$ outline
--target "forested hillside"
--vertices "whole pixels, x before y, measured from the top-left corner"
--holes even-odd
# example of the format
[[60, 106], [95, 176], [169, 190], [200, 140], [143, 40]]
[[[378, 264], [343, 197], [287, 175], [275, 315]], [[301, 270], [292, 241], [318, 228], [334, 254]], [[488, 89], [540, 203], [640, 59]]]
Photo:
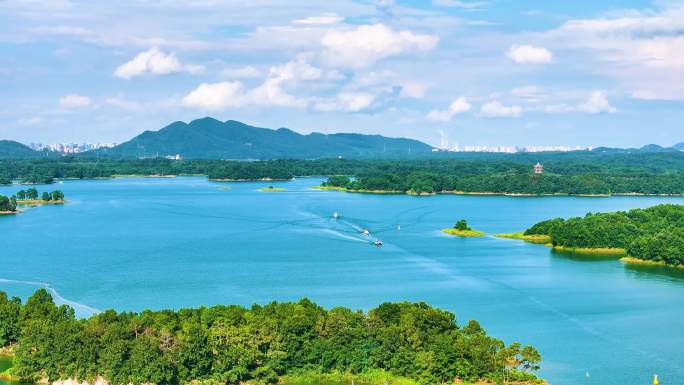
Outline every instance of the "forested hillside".
[[275, 130], [251, 126], [240, 122], [231, 120], [223, 122], [208, 117], [191, 121], [190, 123], [175, 122], [157, 131], [146, 131], [130, 140], [110, 149], [103, 149], [84, 154], [84, 156], [104, 156], [130, 158], [173, 155], [178, 154], [187, 159], [259, 159], [263, 160], [291, 158], [296, 159], [345, 157], [352, 158], [404, 158], [431, 152], [432, 147], [417, 140], [401, 138], [390, 138], [377, 135], [366, 135], [351, 133], [324, 134], [314, 133], [303, 135], [286, 128], [282, 128]]
[[72, 308], [55, 305], [46, 290], [40, 289], [23, 304], [17, 299], [9, 299], [0, 291], [0, 347], [16, 344], [12, 375], [27, 381], [68, 379], [91, 381], [100, 376], [116, 384], [188, 384], [192, 379], [204, 384], [275, 383], [284, 374], [347, 372], [356, 374], [380, 371], [414, 380], [422, 384], [444, 384], [455, 379], [500, 381], [505, 374], [509, 380], [533, 380], [541, 358], [534, 348], [515, 343], [505, 346], [503, 342], [487, 335], [477, 322], [471, 321], [464, 326], [457, 325], [454, 315], [422, 303], [385, 303], [366, 313], [339, 307], [327, 310], [305, 299], [295, 303], [274, 303], [247, 308], [235, 305], [170, 311], [145, 311], [141, 313], [119, 313], [110, 310], [86, 319], [76, 319]]

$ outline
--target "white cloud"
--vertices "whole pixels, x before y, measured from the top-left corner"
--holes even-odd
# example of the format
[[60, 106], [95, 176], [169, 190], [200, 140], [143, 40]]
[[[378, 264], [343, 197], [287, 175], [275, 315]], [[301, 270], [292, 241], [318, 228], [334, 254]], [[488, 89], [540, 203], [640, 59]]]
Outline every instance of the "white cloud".
[[553, 54], [545, 48], [528, 45], [514, 45], [509, 48], [508, 57], [515, 62], [519, 64], [547, 64], [553, 61]]
[[34, 117], [23, 118], [19, 119], [18, 123], [21, 125], [25, 125], [29, 126], [32, 125], [36, 125], [41, 123], [45, 120], [42, 117], [38, 116], [32, 116]]
[[271, 67], [268, 75], [262, 84], [250, 90], [245, 90], [242, 83], [237, 81], [229, 81], [214, 83], [203, 83], [183, 98], [183, 106], [214, 110], [231, 107], [240, 107], [246, 105], [256, 105], [303, 108], [309, 106], [309, 99], [299, 97], [289, 93], [287, 89], [294, 89], [301, 82], [321, 79], [324, 74], [322, 70], [309, 64], [302, 58], [280, 65]]
[[548, 39], [564, 46], [590, 51], [591, 55], [588, 61], [592, 61], [597, 72], [610, 76], [619, 81], [633, 97], [641, 99], [676, 100], [684, 100], [684, 82], [672, 79], [680, 79], [684, 66], [684, 7], [674, 5], [657, 11], [633, 11], [612, 17], [608, 16], [594, 19], [569, 20], [560, 27], [545, 34]]
[[128, 79], [148, 73], [155, 75], [163, 75], [181, 72], [187, 72], [191, 74], [197, 74], [204, 71], [204, 67], [199, 65], [187, 64], [182, 64], [173, 52], [167, 54], [155, 47], [137, 55], [129, 61], [116, 68], [114, 76], [125, 79]]
[[432, 3], [437, 6], [450, 7], [468, 9], [472, 9], [481, 8], [489, 4], [488, 2], [478, 1], [469, 2], [457, 0], [433, 0]]
[[600, 91], [596, 90], [598, 91], [593, 91], [588, 100], [584, 103], [579, 106], [579, 110], [582, 111], [593, 114], [604, 113], [613, 113], [617, 111], [613, 106], [611, 106], [604, 91]]
[[229, 78], [233, 79], [238, 78], [255, 78], [261, 76], [261, 72], [257, 69], [251, 66], [243, 66], [245, 67], [233, 68], [226, 68], [221, 71], [220, 76], [224, 78]]
[[334, 13], [323, 13], [323, 14], [316, 16], [307, 17], [302, 19], [293, 20], [293, 24], [314, 25], [323, 25], [336, 24], [344, 19], [338, 15]]
[[237, 107], [242, 106], [245, 102], [245, 97], [242, 84], [239, 82], [220, 82], [218, 83], [201, 83], [198, 87], [183, 98], [182, 102], [184, 106], [210, 110], [216, 110], [228, 107]]
[[511, 106], [506, 106], [502, 104], [498, 100], [494, 100], [489, 102], [482, 105], [480, 112], [481, 116], [487, 117], [498, 118], [519, 118], [522, 114], [522, 107], [513, 105]]
[[329, 30], [323, 37], [320, 43], [324, 46], [323, 59], [332, 66], [346, 66], [354, 68], [359, 68], [371, 65], [377, 61], [387, 57], [398, 55], [408, 52], [425, 51], [431, 50], [437, 45], [438, 37], [427, 34], [416, 34], [408, 30], [396, 31], [382, 24], [362, 25], [350, 30]]
[[76, 94], [69, 94], [64, 96], [59, 99], [59, 103], [60, 107], [69, 109], [78, 108], [89, 107], [92, 103], [91, 99], [88, 97]]
[[307, 107], [308, 101], [290, 94], [284, 88], [288, 86], [293, 87], [302, 81], [318, 80], [322, 77], [323, 73], [320, 69], [312, 66], [301, 58], [283, 65], [271, 67], [267, 78], [262, 85], [258, 86], [250, 92], [250, 98], [252, 102], [256, 104], [289, 107]]
[[450, 121], [455, 115], [467, 112], [471, 109], [471, 105], [465, 97], [459, 97], [452, 102], [449, 106], [447, 110], [433, 110], [428, 113], [426, 117], [428, 120], [435, 121]]
[[377, 96], [370, 93], [364, 92], [342, 92], [333, 100], [325, 100], [317, 102], [314, 106], [314, 109], [320, 111], [334, 111], [357, 112], [361, 111], [370, 107], [375, 100]]
[[563, 104], [549, 105], [544, 107], [543, 111], [547, 113], [557, 114], [564, 113], [582, 112], [591, 114], [608, 113], [613, 113], [618, 110], [610, 104], [607, 98], [605, 91], [595, 90], [590, 95], [588, 99], [583, 103], [577, 105]]

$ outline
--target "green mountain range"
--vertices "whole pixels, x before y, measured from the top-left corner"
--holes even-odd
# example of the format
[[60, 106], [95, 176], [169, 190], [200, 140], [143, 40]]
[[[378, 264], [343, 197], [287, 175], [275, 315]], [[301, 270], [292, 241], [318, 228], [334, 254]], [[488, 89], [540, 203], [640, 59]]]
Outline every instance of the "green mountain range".
[[21, 158], [38, 157], [42, 155], [42, 153], [33, 150], [27, 146], [18, 142], [9, 140], [0, 140], [0, 158]]
[[367, 135], [347, 133], [329, 134], [314, 133], [303, 135], [286, 128], [280, 128], [276, 130], [251, 126], [237, 121], [230, 120], [223, 122], [209, 117], [195, 120], [189, 123], [175, 122], [157, 131], [146, 131], [130, 140], [113, 148], [97, 150], [97, 154], [118, 157], [148, 157], [178, 155], [185, 159], [226, 159], [329, 158], [341, 156], [347, 158], [398, 158], [430, 153], [433, 148], [429, 145], [413, 139], [397, 138], [390, 138], [378, 135]]

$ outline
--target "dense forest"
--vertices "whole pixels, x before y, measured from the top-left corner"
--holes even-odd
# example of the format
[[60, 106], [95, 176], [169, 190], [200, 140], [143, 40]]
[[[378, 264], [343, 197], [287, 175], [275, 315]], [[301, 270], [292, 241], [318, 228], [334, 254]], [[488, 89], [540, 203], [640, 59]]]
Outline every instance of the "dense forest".
[[[354, 178], [332, 178], [325, 184], [352, 190], [388, 190], [405, 192], [426, 193], [449, 191], [525, 194], [684, 194], [684, 153], [675, 152], [657, 153], [612, 153], [576, 152], [572, 153], [511, 154], [463, 154], [457, 157], [404, 160], [352, 160], [346, 159], [247, 161], [199, 160], [175, 161], [162, 158], [131, 160], [95, 159], [76, 157], [0, 160], [0, 183], [9, 183], [13, 180], [23, 183], [50, 183], [56, 178], [104, 178], [119, 175], [205, 175], [212, 179], [227, 180], [290, 179], [296, 176], [321, 176], [342, 175]], [[540, 175], [531, 173], [535, 161], [544, 161], [544, 173]]]
[[583, 217], [571, 218], [566, 220], [559, 218], [549, 220], [538, 223], [525, 231], [525, 235], [541, 234], [551, 236], [553, 246], [588, 248], [624, 248], [630, 256], [641, 259], [665, 263], [671, 265], [684, 265], [684, 205], [659, 205], [645, 209], [634, 209], [626, 212], [600, 213], [589, 213]]
[[334, 372], [361, 373], [378, 370], [425, 384], [442, 384], [458, 379], [469, 381], [484, 379], [498, 382], [505, 375], [508, 380], [534, 381], [541, 357], [533, 347], [513, 343], [507, 346], [501, 341], [487, 335], [475, 320], [463, 326], [457, 325], [454, 315], [422, 303], [385, 303], [366, 313], [339, 307], [327, 310], [306, 299], [293, 303], [272, 303], [264, 306], [255, 304], [249, 308], [234, 305], [135, 313], [119, 313], [109, 310], [85, 319], [75, 319], [73, 308], [56, 306], [47, 290], [39, 289], [24, 304], [0, 291], [0, 346], [14, 346], [12, 375], [27, 381], [68, 379], [91, 381], [100, 376], [116, 384], [186, 384], [195, 379], [202, 384], [275, 383], [281, 375]]

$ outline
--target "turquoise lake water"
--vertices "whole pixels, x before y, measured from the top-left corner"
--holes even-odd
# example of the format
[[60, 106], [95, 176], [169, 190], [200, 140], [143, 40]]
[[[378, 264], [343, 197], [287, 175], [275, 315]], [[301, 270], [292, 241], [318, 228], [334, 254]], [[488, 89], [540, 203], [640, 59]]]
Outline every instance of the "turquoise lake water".
[[[452, 226], [457, 219], [466, 218], [472, 227], [491, 233], [519, 231], [542, 219], [673, 203], [684, 204], [684, 198], [644, 197], [584, 198], [576, 197], [511, 197], [370, 195], [311, 190], [321, 179], [303, 178], [290, 182], [248, 183], [217, 183], [198, 176], [169, 179], [122, 179], [95, 181], [66, 181], [56, 186], [39, 186], [39, 190], [60, 188], [70, 202], [62, 206], [35, 207], [17, 215], [0, 217], [1, 250], [0, 289], [24, 298], [39, 287], [48, 287], [58, 302], [73, 305], [81, 317], [103, 309], [131, 310], [173, 308], [218, 304], [249, 304], [310, 298], [322, 305], [367, 309], [386, 301], [422, 301], [455, 312], [460, 324], [476, 318], [493, 336], [536, 346], [544, 356], [542, 375], [554, 385], [608, 385], [649, 384], [655, 372], [664, 384], [684, 384], [684, 270], [655, 267], [628, 267], [614, 259], [588, 259], [553, 253], [544, 246], [493, 237], [459, 238], [442, 234], [439, 229]], [[257, 189], [270, 185], [288, 188], [287, 192], [261, 192]], [[9, 195], [20, 187], [0, 187], [0, 194]], [[382, 240], [384, 247], [371, 246], [372, 239]], [[372, 233], [369, 239], [359, 233], [364, 227]], [[342, 216], [336, 221], [329, 218], [335, 211]]]

